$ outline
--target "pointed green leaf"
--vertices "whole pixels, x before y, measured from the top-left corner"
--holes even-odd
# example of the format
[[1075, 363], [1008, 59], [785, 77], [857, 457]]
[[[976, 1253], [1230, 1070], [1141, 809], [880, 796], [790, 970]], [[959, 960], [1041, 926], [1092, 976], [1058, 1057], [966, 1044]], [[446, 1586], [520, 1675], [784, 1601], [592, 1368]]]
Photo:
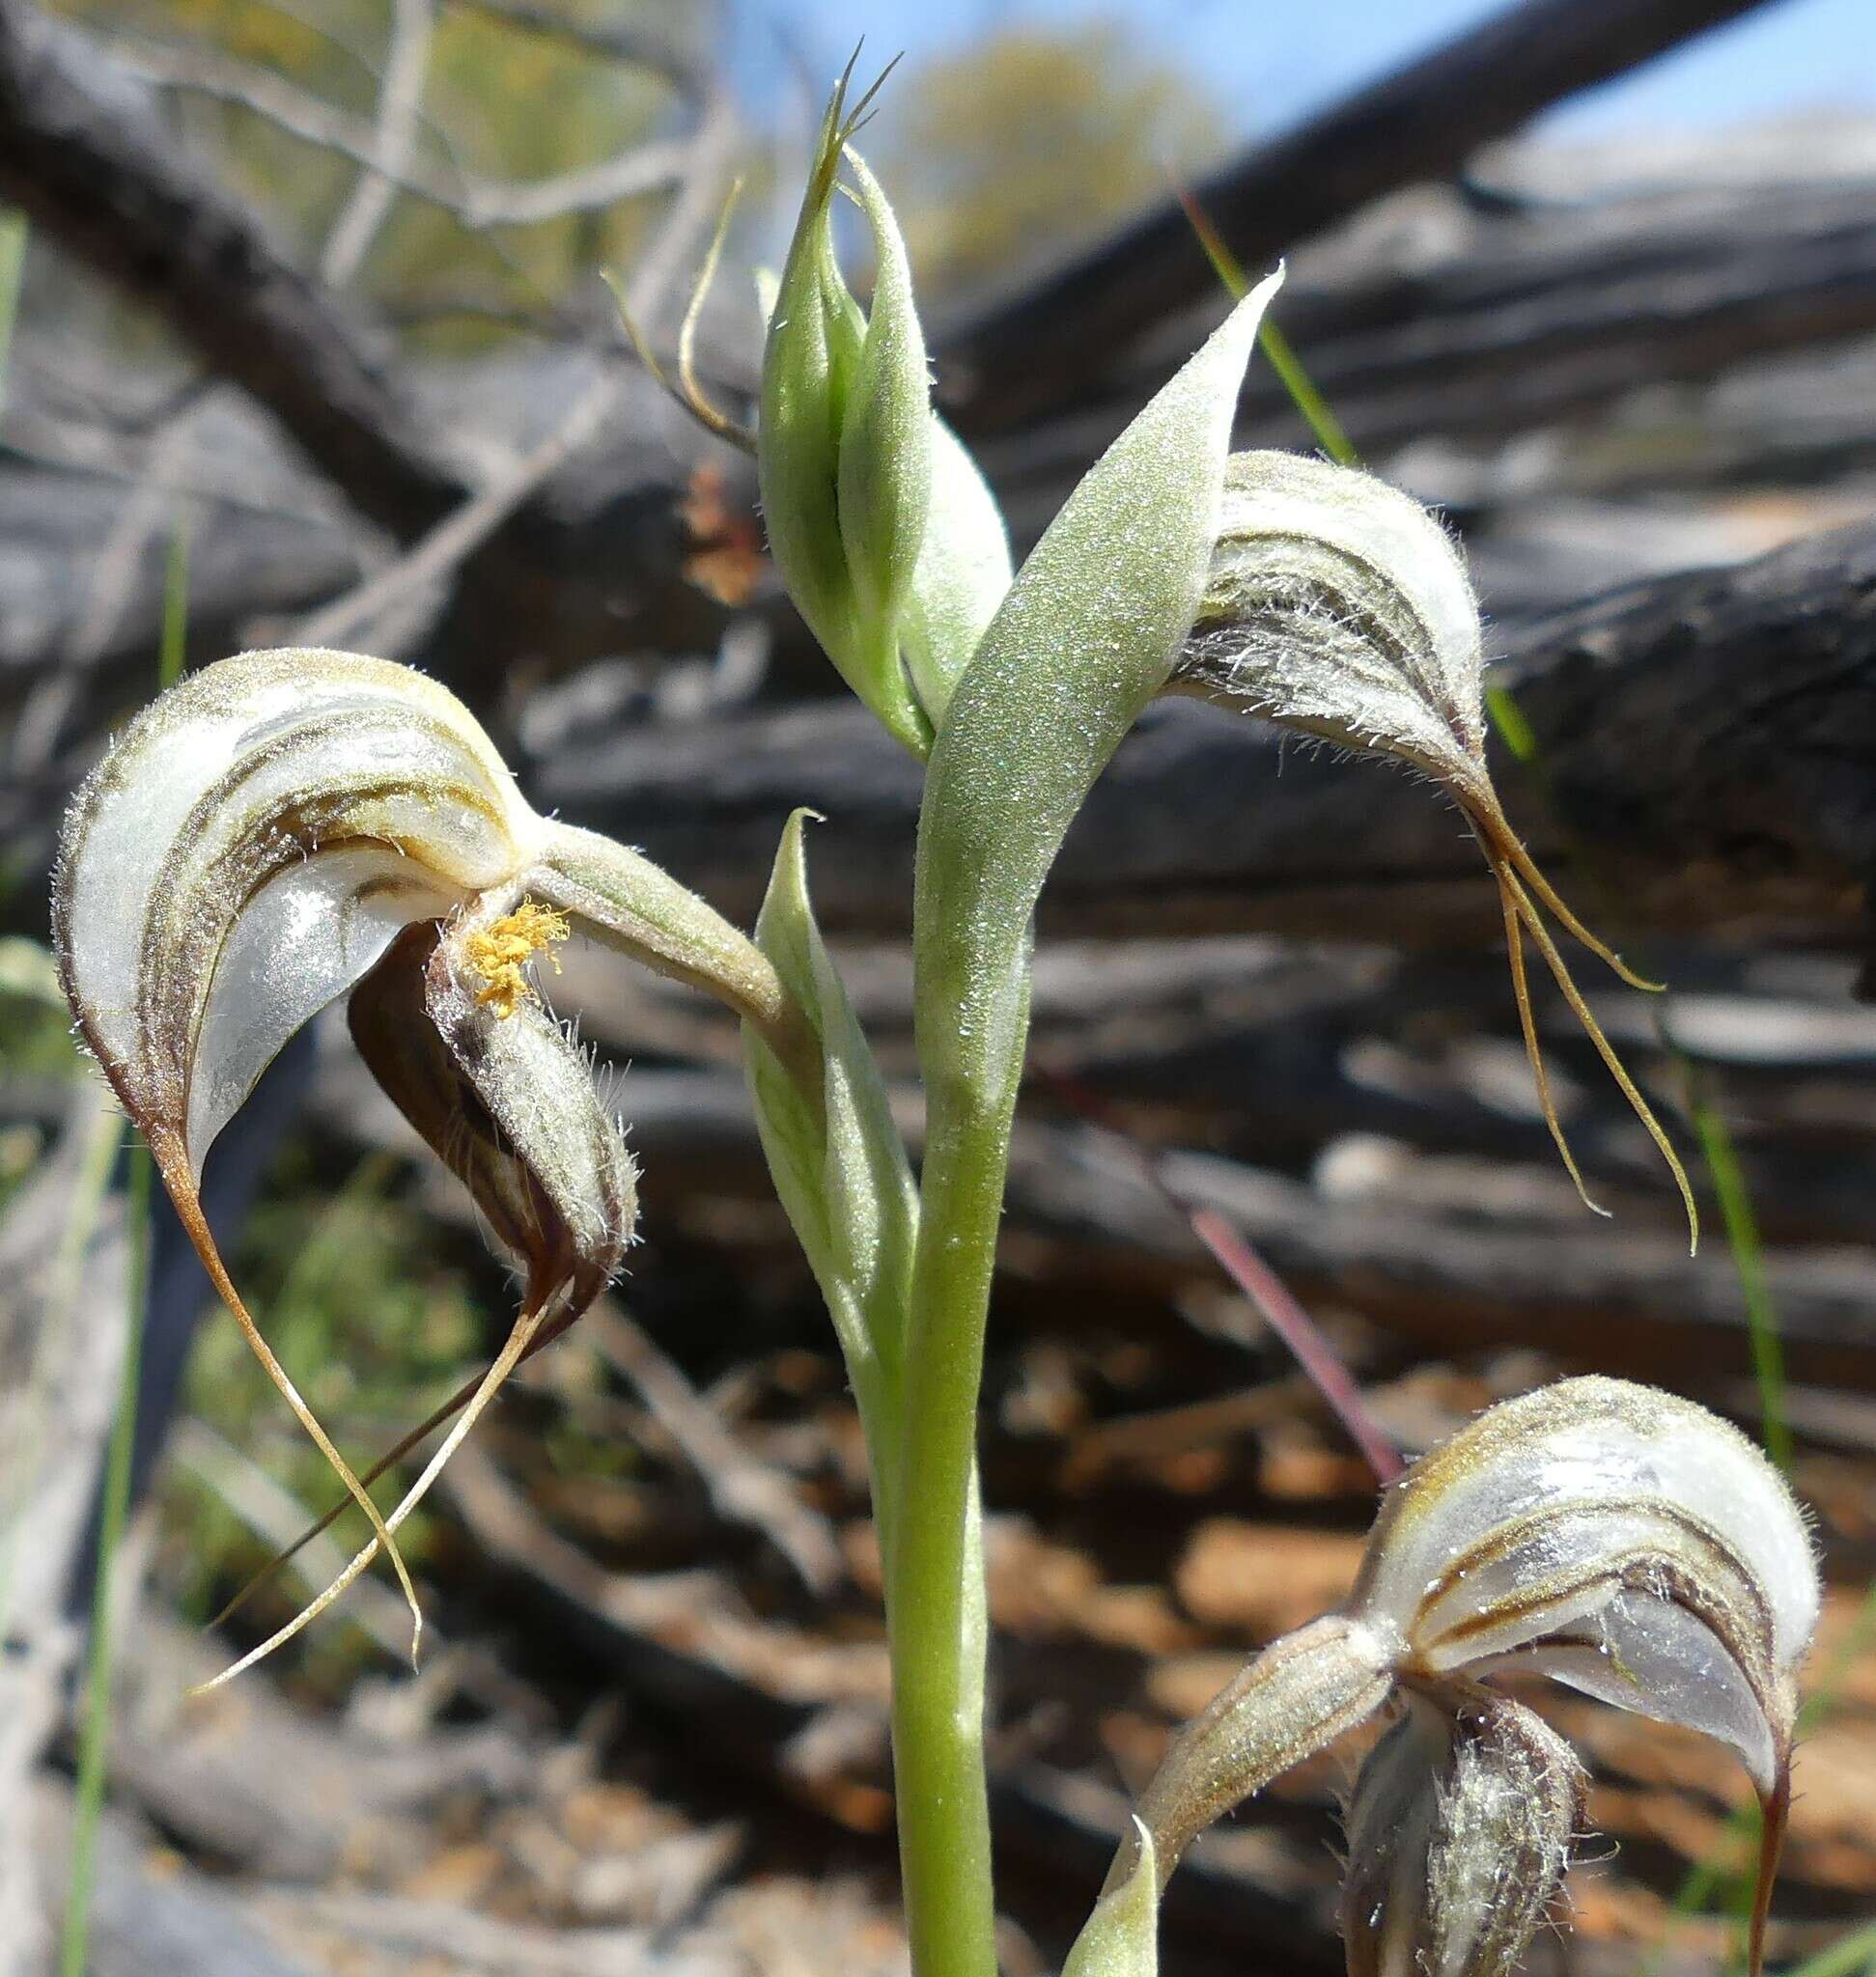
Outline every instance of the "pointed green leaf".
[[863, 1408], [889, 1406], [900, 1355], [899, 1326], [905, 1306], [916, 1228], [916, 1191], [884, 1084], [814, 919], [805, 872], [803, 825], [810, 813], [798, 810], [786, 826], [756, 931], [756, 940], [802, 1009], [821, 1045], [823, 1079], [819, 1095], [805, 1094], [757, 1034], [745, 1024], [745, 1058], [762, 1140], [774, 1183], [830, 1311]]
[[1196, 610], [1212, 554], [1233, 411], [1262, 312], [1281, 276], [1260, 285], [1153, 400], [1087, 474], [1023, 566], [958, 685], [931, 758], [918, 839], [915, 910], [919, 1052], [934, 1101], [986, 1105], [1005, 1087], [1022, 1017], [1022, 960], [1030, 915], [1069, 825], [1122, 738], [1166, 679]]

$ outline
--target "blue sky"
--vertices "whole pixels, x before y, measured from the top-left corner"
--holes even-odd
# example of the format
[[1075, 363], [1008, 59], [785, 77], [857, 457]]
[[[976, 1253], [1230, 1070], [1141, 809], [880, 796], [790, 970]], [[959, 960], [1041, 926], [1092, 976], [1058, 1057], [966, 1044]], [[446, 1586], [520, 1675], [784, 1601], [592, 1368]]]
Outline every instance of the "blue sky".
[[[1498, 10], [1500, 0], [782, 0], [776, 11], [788, 16], [811, 59], [834, 68], [862, 33], [876, 51], [903, 48], [914, 56], [969, 41], [1006, 21], [1102, 18], [1122, 20], [1150, 47], [1176, 52], [1206, 83], [1237, 134], [1273, 130], [1332, 96], [1383, 72]], [[1821, 108], [1876, 109], [1876, 0], [1775, 0], [1773, 4], [1551, 114], [1550, 125], [1583, 134], [1706, 125]]]

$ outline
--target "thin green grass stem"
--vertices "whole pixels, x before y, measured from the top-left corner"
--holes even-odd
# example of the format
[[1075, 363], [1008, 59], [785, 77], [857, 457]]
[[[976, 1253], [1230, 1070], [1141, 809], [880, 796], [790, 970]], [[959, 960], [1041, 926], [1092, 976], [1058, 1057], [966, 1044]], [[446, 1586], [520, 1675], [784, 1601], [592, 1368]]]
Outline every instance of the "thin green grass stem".
[[101, 1499], [83, 1709], [80, 1724], [69, 1879], [60, 1959], [60, 1977], [86, 1977], [90, 1920], [95, 1884], [97, 1842], [104, 1794], [114, 1663], [112, 1629], [115, 1605], [116, 1569], [127, 1519], [147, 1289], [154, 1160], [140, 1139], [130, 1147], [126, 1216], [126, 1270], [124, 1351], [116, 1414], [109, 1442]]
[[85, 1255], [95, 1231], [123, 1134], [123, 1119], [114, 1105], [101, 1101], [84, 1128], [87, 1135], [72, 1183], [70, 1204], [50, 1268], [23, 1406], [28, 1434], [8, 1481], [7, 1529], [0, 1541], [0, 1641], [8, 1637], [18, 1547], [24, 1536], [25, 1497], [42, 1452], [49, 1388], [55, 1357], [53, 1346], [74, 1320]]
[[[1325, 455], [1341, 465], [1359, 466], [1359, 456], [1321, 391], [1316, 387], [1295, 350], [1268, 312], [1259, 326], [1258, 345]], [[1251, 286], [1246, 272], [1194, 195], [1175, 178], [1172, 185], [1195, 236], [1219, 281], [1234, 301], [1243, 300]]]
[[190, 528], [186, 511], [179, 511], [173, 522], [166, 561], [159, 647], [159, 685], [165, 691], [180, 679], [185, 667], [189, 574]]
[[1288, 340], [1272, 317], [1267, 314], [1259, 329], [1260, 348], [1325, 454], [1338, 464], [1354, 467], [1359, 465], [1359, 456], [1327, 401], [1312, 381]]
[[28, 231], [25, 215], [15, 209], [0, 209], [0, 409], [4, 409], [13, 335], [15, 324]]
[[1792, 1434], [1785, 1410], [1785, 1371], [1778, 1312], [1767, 1276], [1762, 1240], [1752, 1204], [1732, 1136], [1717, 1107], [1699, 1091], [1693, 1064], [1681, 1054], [1669, 1036], [1667, 1047], [1674, 1052], [1690, 1085], [1689, 1116], [1712, 1183], [1746, 1309], [1750, 1341], [1761, 1408], [1763, 1441], [1769, 1458], [1782, 1470], [1789, 1470], [1794, 1453]]
[[1876, 1922], [1871, 1922], [1786, 1971], [1785, 1977], [1866, 1977], [1866, 1973], [1876, 1971]]

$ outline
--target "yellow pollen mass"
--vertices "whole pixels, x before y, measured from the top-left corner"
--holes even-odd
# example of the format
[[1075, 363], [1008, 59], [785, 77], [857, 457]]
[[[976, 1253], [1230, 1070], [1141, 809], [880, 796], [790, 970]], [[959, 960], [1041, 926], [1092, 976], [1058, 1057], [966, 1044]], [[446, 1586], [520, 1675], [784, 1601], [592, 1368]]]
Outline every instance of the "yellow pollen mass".
[[[531, 902], [523, 902], [518, 907], [467, 937], [463, 952], [468, 966], [485, 979], [476, 998], [478, 1004], [494, 1007], [498, 1018], [507, 1019], [534, 993], [522, 971], [531, 958], [569, 936], [570, 925], [564, 912]], [[549, 951], [548, 958], [558, 974], [560, 963]]]

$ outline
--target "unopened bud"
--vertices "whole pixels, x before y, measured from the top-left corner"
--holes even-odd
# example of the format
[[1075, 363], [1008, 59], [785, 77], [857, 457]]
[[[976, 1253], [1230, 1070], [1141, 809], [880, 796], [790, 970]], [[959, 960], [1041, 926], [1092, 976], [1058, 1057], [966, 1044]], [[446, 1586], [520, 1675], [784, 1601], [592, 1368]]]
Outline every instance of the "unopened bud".
[[[811, 631], [849, 683], [897, 738], [922, 756], [929, 750], [932, 728], [900, 656], [901, 628], [925, 531], [932, 478], [929, 379], [906, 252], [888, 204], [866, 166], [846, 148], [868, 99], [848, 110], [844, 76], [826, 113], [806, 193], [770, 319], [764, 357], [757, 457], [765, 516], [776, 567]], [[852, 172], [876, 252], [877, 275], [871, 314], [863, 314], [842, 276], [834, 250], [832, 213], [843, 160]]]

